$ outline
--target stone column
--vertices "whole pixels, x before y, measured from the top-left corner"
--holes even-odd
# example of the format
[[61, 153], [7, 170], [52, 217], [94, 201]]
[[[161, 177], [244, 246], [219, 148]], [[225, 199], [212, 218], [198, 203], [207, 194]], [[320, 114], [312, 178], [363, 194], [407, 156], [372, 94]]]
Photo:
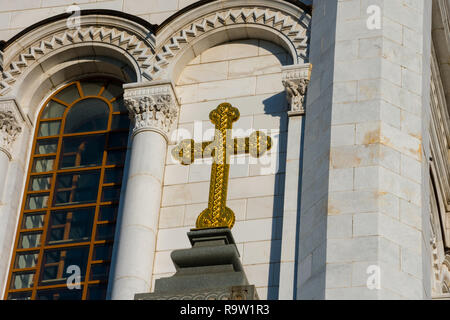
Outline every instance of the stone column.
[[151, 288], [156, 239], [160, 208], [165, 161], [169, 132], [176, 122], [178, 114], [178, 108], [171, 82], [156, 82], [125, 85], [124, 101], [134, 122], [127, 180], [122, 212], [119, 221], [112, 264], [112, 272], [111, 299], [121, 299], [126, 300], [133, 299], [136, 293], [149, 292]]
[[297, 290], [299, 299], [421, 299], [429, 297], [429, 280], [431, 276], [421, 264], [430, 264], [429, 250], [428, 169], [427, 153], [430, 76], [431, 0], [406, 1], [379, 0], [372, 3], [358, 0], [315, 0], [311, 27], [310, 62], [314, 65], [309, 86], [305, 129], [299, 243], [299, 260]]
[[288, 141], [286, 163], [283, 222], [280, 274], [279, 295], [279, 299], [284, 300], [292, 300], [295, 296], [295, 282], [296, 272], [295, 268], [296, 254], [296, 244], [297, 230], [299, 215], [299, 199], [301, 183], [301, 167], [302, 151], [303, 129], [305, 110], [304, 105], [307, 86], [309, 82], [311, 65], [309, 64], [302, 64], [283, 67], [283, 71], [282, 78], [290, 108], [288, 112], [289, 119], [288, 130]]
[[[20, 180], [20, 174], [24, 174], [17, 169], [17, 165], [12, 167], [12, 173], [9, 171], [10, 167], [10, 163], [13, 159], [13, 144], [18, 138], [23, 129], [24, 119], [14, 99], [0, 100], [0, 292], [3, 293], [10, 261], [11, 249], [13, 245], [16, 228], [18, 210], [16, 210], [20, 201], [20, 195], [22, 187]], [[13, 177], [12, 181], [8, 181], [8, 176]], [[9, 188], [8, 192], [5, 192], [5, 188]]]

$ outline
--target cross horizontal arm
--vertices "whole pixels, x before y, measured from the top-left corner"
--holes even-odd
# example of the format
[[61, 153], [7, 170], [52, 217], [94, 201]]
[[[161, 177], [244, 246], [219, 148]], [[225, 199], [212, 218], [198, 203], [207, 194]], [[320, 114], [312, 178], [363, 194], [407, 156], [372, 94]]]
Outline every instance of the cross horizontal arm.
[[[172, 156], [183, 165], [187, 165], [192, 164], [195, 160], [200, 159], [214, 157], [215, 155], [215, 151], [218, 147], [220, 143], [217, 138], [213, 141], [209, 141], [197, 143], [191, 139], [180, 141], [180, 144], [172, 150]], [[226, 150], [232, 154], [230, 155], [249, 154], [256, 158], [261, 156], [272, 147], [272, 141], [271, 137], [267, 136], [261, 131], [255, 131], [249, 137], [233, 139], [231, 143], [225, 142]]]

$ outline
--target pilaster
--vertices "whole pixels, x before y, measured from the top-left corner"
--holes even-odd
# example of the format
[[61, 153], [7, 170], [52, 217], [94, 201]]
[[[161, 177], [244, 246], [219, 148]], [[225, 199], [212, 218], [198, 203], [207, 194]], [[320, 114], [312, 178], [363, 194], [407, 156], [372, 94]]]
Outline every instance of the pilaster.
[[23, 181], [25, 174], [22, 161], [24, 158], [25, 147], [22, 145], [24, 140], [23, 136], [29, 137], [29, 124], [21, 111], [14, 98], [2, 98], [0, 101], [0, 289], [3, 293], [7, 278], [7, 272], [9, 267], [17, 222], [18, 208], [20, 202], [23, 185]]
[[288, 101], [290, 109], [288, 112], [289, 119], [288, 128], [288, 143], [286, 159], [286, 176], [284, 198], [283, 226], [281, 256], [279, 299], [288, 300], [295, 298], [296, 294], [295, 285], [297, 272], [295, 271], [297, 258], [296, 247], [300, 211], [301, 165], [303, 147], [304, 121], [307, 87], [310, 80], [311, 64], [301, 64], [282, 67], [282, 81], [286, 91], [286, 97]]

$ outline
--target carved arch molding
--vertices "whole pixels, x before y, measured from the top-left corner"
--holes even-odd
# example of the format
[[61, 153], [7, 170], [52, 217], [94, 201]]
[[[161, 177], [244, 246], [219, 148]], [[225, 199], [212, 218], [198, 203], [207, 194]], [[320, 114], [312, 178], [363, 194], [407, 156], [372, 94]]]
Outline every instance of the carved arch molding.
[[2, 74], [0, 80], [0, 97], [8, 94], [22, 79], [25, 73], [42, 59], [56, 50], [70, 46], [83, 45], [87, 43], [110, 46], [125, 55], [133, 62], [139, 81], [148, 81], [160, 79], [165, 76], [164, 72], [175, 58], [199, 38], [206, 37], [211, 33], [229, 28], [235, 28], [245, 33], [245, 29], [250, 26], [254, 27], [269, 28], [287, 47], [291, 48], [294, 63], [302, 63], [307, 61], [308, 33], [311, 16], [302, 9], [288, 2], [261, 0], [250, 0], [244, 1], [232, 0], [224, 4], [220, 1], [213, 2], [193, 9], [164, 23], [161, 30], [152, 30], [133, 21], [128, 21], [124, 18], [96, 15], [81, 15], [79, 28], [74, 30], [66, 28], [65, 21], [58, 21], [39, 27], [20, 37], [13, 43], [0, 52], [0, 59]]

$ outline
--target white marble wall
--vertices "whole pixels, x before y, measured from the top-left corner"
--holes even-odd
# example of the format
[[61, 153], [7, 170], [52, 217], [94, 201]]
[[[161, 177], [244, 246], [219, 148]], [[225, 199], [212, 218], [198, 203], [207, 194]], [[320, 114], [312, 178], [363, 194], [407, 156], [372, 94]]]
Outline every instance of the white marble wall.
[[[317, 298], [337, 299], [346, 298], [370, 299], [403, 298], [421, 299], [427, 296], [428, 275], [422, 269], [423, 254], [428, 232], [427, 228], [426, 203], [428, 189], [427, 160], [422, 139], [426, 139], [427, 123], [423, 116], [429, 109], [429, 46], [431, 2], [422, 0], [404, 1], [316, 0], [314, 10], [311, 41], [311, 63], [317, 67], [313, 72], [308, 94], [307, 118], [305, 138], [301, 228], [300, 232], [299, 297], [304, 299]], [[372, 265], [381, 268], [381, 290], [369, 290], [367, 268]], [[380, 28], [371, 29], [367, 27], [369, 5], [376, 5], [380, 10]]]
[[[233, 128], [246, 130], [250, 129], [259, 130], [270, 129], [280, 131], [279, 136], [273, 136], [277, 142], [270, 154], [278, 162], [284, 162], [286, 149], [287, 108], [285, 95], [281, 80], [281, 66], [291, 60], [283, 49], [268, 42], [256, 40], [243, 40], [211, 48], [193, 60], [184, 70], [177, 82], [176, 92], [181, 103], [179, 127], [193, 134], [195, 122], [204, 128], [199, 137], [192, 136], [198, 141], [206, 130], [213, 127], [208, 118], [209, 112], [223, 102], [229, 102], [240, 110], [241, 116]], [[284, 166], [280, 166], [270, 173], [270, 165], [250, 163], [248, 157], [243, 157], [243, 163], [237, 162], [231, 165], [227, 205], [235, 212], [237, 221], [233, 231], [249, 281], [257, 286], [260, 297], [275, 297], [277, 293], [281, 242], [281, 227], [282, 201], [284, 186]], [[186, 234], [189, 229], [195, 227], [196, 218], [207, 206], [211, 165], [207, 163], [202, 164], [201, 160], [190, 166], [183, 166], [172, 161], [170, 151], [174, 146], [169, 146], [165, 175], [154, 274], [155, 278], [169, 275], [175, 271], [169, 253], [174, 249], [190, 247]]]

